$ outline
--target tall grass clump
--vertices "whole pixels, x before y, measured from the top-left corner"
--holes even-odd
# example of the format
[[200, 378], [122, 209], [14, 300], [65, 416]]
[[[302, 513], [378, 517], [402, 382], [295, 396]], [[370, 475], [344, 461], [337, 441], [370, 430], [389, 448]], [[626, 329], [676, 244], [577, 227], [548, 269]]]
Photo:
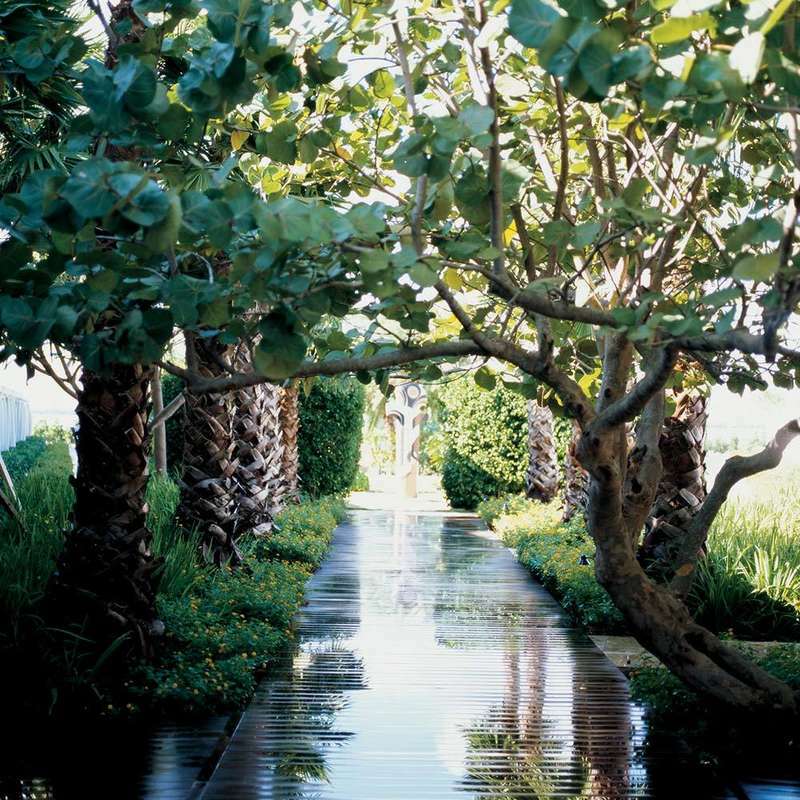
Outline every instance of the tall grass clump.
[[21, 618], [41, 600], [61, 548], [74, 498], [70, 479], [72, 464], [66, 442], [60, 441], [42, 449], [39, 457], [15, 483], [20, 508], [18, 518], [3, 514], [0, 520], [0, 619], [5, 620], [4, 631], [13, 637], [17, 635]]
[[152, 534], [152, 550], [155, 556], [161, 560], [159, 572], [159, 592], [162, 596], [172, 598], [182, 597], [188, 593], [200, 575], [198, 564], [198, 538], [180, 527], [176, 520], [176, 511], [180, 495], [180, 490], [176, 482], [166, 476], [157, 474], [150, 477], [147, 492], [148, 513], [147, 522]]
[[768, 502], [736, 502], [726, 505], [720, 513], [709, 535], [707, 555], [698, 563], [698, 573], [693, 586], [691, 602], [698, 620], [715, 630], [726, 631], [743, 638], [766, 639], [797, 638], [800, 634], [800, 493], [793, 489], [784, 491]]

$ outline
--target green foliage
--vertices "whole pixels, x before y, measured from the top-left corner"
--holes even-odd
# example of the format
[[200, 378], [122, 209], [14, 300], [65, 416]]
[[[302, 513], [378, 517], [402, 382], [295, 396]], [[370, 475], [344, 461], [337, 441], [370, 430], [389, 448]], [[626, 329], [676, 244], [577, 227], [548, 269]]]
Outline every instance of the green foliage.
[[443, 408], [441, 415], [446, 447], [442, 469], [442, 486], [449, 501], [454, 507], [473, 509], [485, 498], [501, 494], [518, 492], [523, 488], [527, 463], [527, 415], [525, 399], [501, 386], [488, 392], [476, 387], [472, 381], [455, 380], [440, 388], [439, 397]]
[[308, 501], [297, 505], [290, 505], [276, 517], [274, 530], [268, 536], [256, 539], [254, 545], [256, 556], [261, 559], [274, 558], [286, 561], [300, 561], [316, 567], [321, 563], [330, 542], [330, 538], [335, 527], [344, 517], [344, 503], [336, 498], [327, 497]]
[[[181, 471], [183, 463], [184, 431], [185, 419], [184, 409], [182, 408], [166, 421], [165, 427], [167, 446], [167, 460], [168, 470], [174, 474]], [[170, 373], [163, 373], [161, 378], [163, 402], [165, 407], [183, 391], [184, 383], [181, 379]]]
[[691, 607], [698, 621], [716, 631], [730, 631], [738, 638], [759, 639], [797, 638], [800, 633], [800, 497], [796, 490], [787, 490], [772, 502], [731, 503], [723, 507], [713, 526], [708, 539], [708, 555], [699, 562], [690, 600]]
[[298, 437], [298, 448], [300, 467], [300, 479], [303, 490], [314, 497], [344, 493], [350, 490], [358, 472], [365, 403], [364, 386], [353, 378], [317, 379], [308, 393], [300, 392], [300, 425]]
[[[560, 522], [560, 508], [554, 503], [546, 505], [527, 501], [527, 507], [518, 512], [494, 518], [494, 526], [507, 546], [516, 548], [518, 558], [558, 599], [573, 620], [595, 632], [616, 633], [624, 631], [624, 621], [607, 593], [596, 581], [593, 566], [595, 548], [580, 516], [567, 523]], [[493, 511], [491, 506], [483, 510], [488, 515]]]
[[505, 516], [512, 516], [528, 512], [533, 513], [541, 504], [537, 501], [530, 500], [521, 494], [510, 494], [486, 499], [479, 503], [476, 509], [478, 515], [490, 529], [494, 529], [496, 520]]
[[155, 662], [137, 665], [124, 691], [107, 711], [113, 713], [147, 710], [152, 712], [205, 713], [244, 706], [252, 696], [259, 675], [284, 654], [292, 639], [291, 621], [302, 600], [305, 583], [324, 557], [334, 528], [344, 517], [345, 505], [337, 498], [324, 498], [290, 507], [278, 516], [276, 530], [262, 538], [251, 537], [242, 543], [245, 564], [235, 570], [198, 565], [196, 542], [175, 527], [172, 513], [178, 499], [178, 488], [169, 478], [153, 478], [147, 494], [151, 509], [148, 521], [154, 533], [154, 552], [165, 559], [158, 601], [159, 614], [168, 632]]
[[1, 454], [14, 484], [28, 473], [45, 452], [47, 445], [45, 438], [39, 435], [31, 435]]
[[73, 434], [71, 430], [59, 424], [55, 423], [40, 422], [33, 428], [33, 435], [43, 438], [48, 447], [58, 442], [62, 442], [68, 445], [72, 445], [74, 441]]
[[74, 498], [70, 480], [72, 465], [67, 446], [64, 442], [55, 442], [41, 450], [37, 461], [16, 480], [15, 486], [21, 509], [19, 522], [3, 514], [0, 520], [0, 617], [3, 621], [2, 634], [16, 637], [22, 616], [34, 613], [35, 606], [41, 599], [63, 543], [63, 538]]
[[367, 474], [360, 469], [357, 473], [352, 485], [352, 491], [364, 492], [369, 491], [370, 487], [369, 478]]
[[[753, 720], [739, 714], [727, 713], [718, 706], [712, 705], [684, 685], [664, 667], [655, 666], [636, 669], [630, 677], [631, 697], [646, 709], [651, 738], [677, 737], [686, 744], [686, 753], [691, 753], [697, 762], [721, 769], [728, 778], [732, 767], [740, 775], [744, 764], [761, 767], [768, 762], [774, 770], [780, 761], [792, 770], [800, 754], [800, 743], [794, 733], [794, 724], [788, 730], [780, 718], [772, 717], [767, 725], [753, 724]], [[800, 688], [800, 644], [784, 644], [764, 650], [753, 645], [730, 644], [775, 677], [787, 683], [796, 690]]]
[[191, 532], [181, 529], [176, 520], [176, 511], [180, 497], [180, 489], [173, 480], [165, 476], [156, 474], [151, 476], [147, 486], [148, 526], [152, 533], [152, 550], [154, 555], [162, 561], [158, 576], [158, 588], [161, 596], [167, 598], [178, 598], [187, 594], [194, 585], [199, 575], [197, 563], [198, 559], [198, 540]]

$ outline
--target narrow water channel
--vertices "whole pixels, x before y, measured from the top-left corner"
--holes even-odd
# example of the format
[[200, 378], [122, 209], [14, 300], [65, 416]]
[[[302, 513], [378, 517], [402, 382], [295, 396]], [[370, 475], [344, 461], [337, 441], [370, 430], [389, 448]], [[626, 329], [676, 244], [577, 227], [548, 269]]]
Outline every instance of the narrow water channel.
[[312, 582], [307, 604], [299, 621], [301, 645], [290, 669], [263, 684], [202, 795], [203, 800], [238, 800], [242, 798], [293, 798], [299, 800], [444, 800], [448, 798], [622, 798], [709, 796], [685, 792], [689, 776], [676, 749], [643, 753], [646, 728], [640, 709], [630, 701], [626, 679], [581, 631], [573, 629], [555, 601], [473, 517], [395, 512], [355, 512], [337, 532], [329, 558]]

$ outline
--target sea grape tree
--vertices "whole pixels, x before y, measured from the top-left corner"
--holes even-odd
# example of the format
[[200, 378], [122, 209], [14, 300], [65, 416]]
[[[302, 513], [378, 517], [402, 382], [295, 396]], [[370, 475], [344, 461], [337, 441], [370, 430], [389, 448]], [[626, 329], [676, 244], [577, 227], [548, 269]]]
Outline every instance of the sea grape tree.
[[[775, 464], [800, 427], [792, 419], [760, 455], [728, 462], [694, 520], [668, 586], [654, 585], [638, 564], [635, 553], [662, 474], [658, 444], [672, 388], [719, 380], [731, 387], [796, 384], [800, 357], [792, 342], [800, 285], [795, 245], [800, 179], [797, 121], [798, 62], [794, 3], [668, 2], [617, 5], [613, 0], [409, 3], [402, 7], [344, 2], [297, 5], [217, 1], [120, 4], [106, 23], [115, 56], [86, 64], [79, 80], [87, 112], [75, 120], [65, 146], [82, 157], [74, 169], [37, 172], [0, 206], [5, 226], [2, 321], [6, 356], [22, 359], [49, 337], [79, 354], [87, 371], [107, 382], [120, 364], [135, 371], [157, 362], [175, 328], [218, 342], [255, 341], [252, 370], [238, 371], [222, 357], [219, 374], [209, 377], [192, 365], [162, 364], [197, 392], [219, 392], [264, 381], [351, 371], [387, 386], [387, 370], [401, 367], [432, 380], [439, 374], [434, 358], [473, 358], [477, 383], [488, 388], [498, 382], [577, 421], [577, 456], [590, 476], [586, 521], [597, 546], [596, 572], [638, 638], [691, 686], [733, 707], [797, 710], [797, 697], [692, 620], [681, 600], [709, 525], [735, 480]], [[315, 324], [329, 314], [347, 318], [344, 330]], [[214, 270], [212, 260], [222, 252], [231, 269]], [[108, 387], [113, 397], [132, 393], [119, 384]], [[126, 482], [146, 480], [137, 466]]]

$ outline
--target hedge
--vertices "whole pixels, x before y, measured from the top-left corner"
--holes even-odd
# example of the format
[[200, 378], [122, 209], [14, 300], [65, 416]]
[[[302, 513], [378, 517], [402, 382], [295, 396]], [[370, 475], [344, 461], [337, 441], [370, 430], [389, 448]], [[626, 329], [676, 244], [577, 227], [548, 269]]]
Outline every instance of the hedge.
[[442, 469], [442, 487], [452, 507], [474, 509], [482, 499], [503, 494], [520, 492], [524, 487], [527, 459], [527, 408], [525, 399], [502, 387], [489, 391], [478, 388], [471, 380], [457, 380], [442, 386], [439, 395], [442, 405], [442, 421], [445, 443], [444, 463]]
[[[168, 471], [173, 474], [178, 473], [182, 470], [183, 460], [185, 412], [183, 407], [168, 419], [165, 425], [167, 448], [167, 463]], [[180, 378], [169, 373], [162, 373], [162, 388], [163, 402], [165, 407], [183, 391], [184, 383]]]
[[301, 488], [308, 494], [314, 497], [337, 494], [350, 490], [357, 476], [362, 435], [362, 424], [365, 402], [365, 388], [354, 378], [317, 379], [308, 393], [300, 392], [300, 424], [298, 442]]

